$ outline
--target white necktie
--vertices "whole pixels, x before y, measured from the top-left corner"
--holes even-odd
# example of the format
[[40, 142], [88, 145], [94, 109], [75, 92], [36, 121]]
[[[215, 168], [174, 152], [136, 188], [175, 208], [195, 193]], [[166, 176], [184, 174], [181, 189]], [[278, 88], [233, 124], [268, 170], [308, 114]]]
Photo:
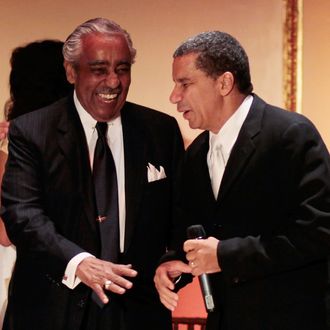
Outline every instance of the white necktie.
[[222, 146], [223, 145], [219, 144], [212, 145], [212, 141], [214, 143], [211, 138], [211, 143], [209, 157], [209, 171], [213, 192], [216, 199], [217, 199], [218, 194], [220, 185], [225, 168], [225, 160], [223, 155]]

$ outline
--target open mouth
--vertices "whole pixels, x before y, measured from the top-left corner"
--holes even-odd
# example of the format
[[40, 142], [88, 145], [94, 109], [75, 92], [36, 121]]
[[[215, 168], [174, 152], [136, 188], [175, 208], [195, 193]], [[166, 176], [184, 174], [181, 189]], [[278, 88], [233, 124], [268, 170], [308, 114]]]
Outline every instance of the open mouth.
[[189, 116], [189, 113], [192, 111], [188, 110], [183, 110], [185, 111], [179, 111], [182, 113], [183, 117], [183, 118], [187, 119], [187, 116]]
[[102, 101], [110, 103], [111, 102], [118, 97], [119, 93], [97, 93], [98, 96], [101, 100], [102, 98]]

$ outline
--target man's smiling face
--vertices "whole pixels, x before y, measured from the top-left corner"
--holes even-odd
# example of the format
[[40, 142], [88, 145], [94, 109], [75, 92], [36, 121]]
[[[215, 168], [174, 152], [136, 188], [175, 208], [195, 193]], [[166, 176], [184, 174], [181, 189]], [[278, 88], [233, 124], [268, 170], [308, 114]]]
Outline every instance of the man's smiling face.
[[196, 68], [196, 60], [199, 54], [192, 53], [177, 57], [173, 60], [173, 80], [175, 85], [169, 99], [172, 103], [177, 105], [177, 110], [183, 114], [184, 119], [188, 120], [190, 127], [194, 129], [197, 128], [205, 130], [215, 131], [218, 130], [216, 118], [220, 116], [222, 111], [222, 99], [218, 80], [206, 75], [206, 73], [201, 70]]
[[92, 117], [98, 121], [108, 121], [119, 116], [122, 108], [126, 100], [131, 80], [131, 54], [124, 35], [116, 34], [109, 35], [98, 33], [92, 33], [83, 37], [81, 54], [77, 63], [73, 64], [68, 62], [65, 64], [67, 73], [68, 80], [74, 84], [78, 99], [84, 108]]

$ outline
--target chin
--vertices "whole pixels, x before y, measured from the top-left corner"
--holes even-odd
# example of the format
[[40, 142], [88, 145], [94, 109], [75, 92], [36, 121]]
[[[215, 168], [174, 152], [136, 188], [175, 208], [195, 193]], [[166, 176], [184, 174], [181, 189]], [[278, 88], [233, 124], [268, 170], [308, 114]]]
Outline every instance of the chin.
[[199, 127], [193, 123], [189, 122], [189, 127], [192, 129], [198, 129]]

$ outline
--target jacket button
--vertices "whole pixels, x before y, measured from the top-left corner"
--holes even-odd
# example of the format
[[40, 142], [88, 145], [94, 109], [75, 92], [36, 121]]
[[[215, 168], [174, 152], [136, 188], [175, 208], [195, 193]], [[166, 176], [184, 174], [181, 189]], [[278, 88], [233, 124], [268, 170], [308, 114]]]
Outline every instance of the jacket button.
[[86, 299], [81, 299], [78, 303], [78, 307], [83, 308], [85, 307], [86, 303]]

